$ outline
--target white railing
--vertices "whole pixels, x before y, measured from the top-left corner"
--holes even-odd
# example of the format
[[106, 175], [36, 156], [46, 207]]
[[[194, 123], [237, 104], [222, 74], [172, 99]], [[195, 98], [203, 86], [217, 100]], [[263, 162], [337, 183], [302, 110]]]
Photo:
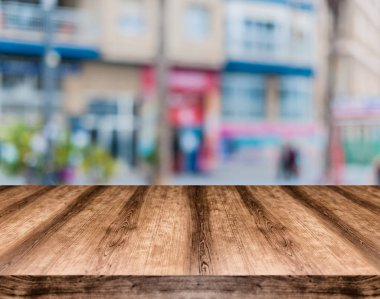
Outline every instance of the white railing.
[[[43, 16], [43, 12], [41, 6], [33, 4], [17, 3], [0, 4], [0, 37], [6, 39], [27, 41], [34, 42], [41, 42], [43, 38], [44, 27]], [[56, 43], [90, 46], [97, 46], [99, 38], [98, 22], [94, 16], [79, 9], [65, 8], [58, 8], [53, 14], [53, 21], [55, 29], [55, 33], [54, 38]]]

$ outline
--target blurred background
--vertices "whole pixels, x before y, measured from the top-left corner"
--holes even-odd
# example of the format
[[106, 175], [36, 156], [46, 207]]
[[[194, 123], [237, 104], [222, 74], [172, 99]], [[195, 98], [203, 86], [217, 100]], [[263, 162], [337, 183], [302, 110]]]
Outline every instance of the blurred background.
[[0, 184], [166, 184], [380, 184], [380, 0], [213, 0], [0, 0]]

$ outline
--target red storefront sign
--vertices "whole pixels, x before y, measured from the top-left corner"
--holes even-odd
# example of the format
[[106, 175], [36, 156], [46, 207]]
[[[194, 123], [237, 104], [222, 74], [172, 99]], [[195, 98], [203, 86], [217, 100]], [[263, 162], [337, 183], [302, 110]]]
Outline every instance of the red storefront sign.
[[[218, 89], [219, 81], [219, 76], [215, 72], [192, 70], [177, 69], [173, 69], [169, 71], [168, 80], [168, 86], [170, 91], [175, 92], [183, 92], [204, 93], [210, 91], [214, 89]], [[155, 88], [156, 76], [154, 68], [148, 67], [142, 70], [142, 86], [144, 93], [153, 92]]]
[[[218, 154], [218, 150], [220, 131], [219, 121], [220, 113], [219, 84], [219, 75], [217, 72], [185, 69], [171, 69], [168, 75], [167, 84], [169, 92], [168, 98], [169, 108], [168, 114], [171, 125], [181, 131], [181, 129], [200, 129], [202, 133], [202, 142], [198, 151], [198, 168], [207, 171], [215, 167]], [[146, 103], [156, 100], [156, 73], [154, 67], [147, 67], [142, 70], [141, 85], [144, 97]]]
[[197, 94], [186, 94], [176, 93], [172, 95], [171, 94], [169, 113], [170, 122], [177, 127], [201, 127], [203, 122], [203, 100], [201, 95]]
[[[168, 81], [168, 86], [170, 93], [169, 98], [169, 118], [172, 125], [178, 127], [201, 127], [204, 121], [205, 114], [207, 114], [207, 106], [205, 103], [209, 94], [218, 89], [219, 81], [219, 76], [214, 72], [178, 69], [169, 70]], [[145, 94], [154, 94], [155, 89], [156, 75], [154, 68], [148, 67], [142, 71], [142, 86]]]

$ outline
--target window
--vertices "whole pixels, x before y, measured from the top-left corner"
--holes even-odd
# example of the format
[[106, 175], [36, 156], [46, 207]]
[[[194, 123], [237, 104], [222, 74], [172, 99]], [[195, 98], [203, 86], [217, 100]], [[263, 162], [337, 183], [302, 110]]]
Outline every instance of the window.
[[313, 27], [313, 18], [305, 16], [298, 16], [296, 15], [293, 20], [293, 23], [291, 27], [291, 47], [293, 56], [295, 60], [305, 63], [309, 63], [313, 57], [314, 53], [313, 40], [314, 36]]
[[135, 112], [135, 104], [134, 99], [128, 96], [118, 95], [113, 96], [109, 95], [101, 96], [91, 98], [88, 102], [86, 113], [79, 118], [79, 128], [86, 131], [92, 143], [101, 146], [109, 151], [113, 157], [122, 159], [126, 161], [128, 165], [133, 166], [135, 162], [135, 149], [136, 143], [135, 136], [136, 132], [135, 123], [136, 117]]
[[265, 114], [265, 78], [261, 76], [242, 74], [230, 74], [223, 77], [223, 117], [227, 120], [258, 120], [264, 118]]
[[204, 40], [209, 36], [210, 32], [210, 15], [209, 11], [206, 7], [198, 5], [192, 5], [187, 8], [185, 15], [185, 31], [187, 36], [192, 39], [199, 40]]
[[313, 116], [312, 113], [312, 107], [313, 89], [312, 80], [308, 78], [296, 77], [281, 78], [280, 89], [280, 115], [281, 119], [286, 120], [311, 120]]
[[143, 33], [145, 30], [144, 5], [144, 1], [140, 0], [123, 0], [121, 12], [121, 16], [119, 22], [120, 26], [125, 33], [133, 35], [137, 35]]
[[270, 21], [257, 21], [249, 19], [244, 20], [244, 31], [245, 29], [244, 35], [245, 37], [244, 46], [248, 52], [252, 50], [260, 54], [264, 54], [269, 52], [273, 52], [275, 49], [276, 35], [276, 24]]
[[283, 57], [287, 51], [286, 44], [287, 35], [286, 34], [286, 25], [280, 20], [272, 18], [264, 18], [260, 16], [255, 17], [251, 16], [248, 16], [244, 18], [236, 18], [233, 20], [229, 20], [227, 24], [227, 38], [228, 42], [227, 47], [231, 54], [249, 59], [260, 60], [266, 60], [279, 59]]
[[35, 80], [29, 80], [33, 78], [26, 78], [25, 76], [19, 75], [7, 74], [3, 74], [2, 77], [1, 84], [3, 89], [6, 90], [13, 90], [18, 88], [27, 87], [31, 87], [31, 86], [35, 85]]

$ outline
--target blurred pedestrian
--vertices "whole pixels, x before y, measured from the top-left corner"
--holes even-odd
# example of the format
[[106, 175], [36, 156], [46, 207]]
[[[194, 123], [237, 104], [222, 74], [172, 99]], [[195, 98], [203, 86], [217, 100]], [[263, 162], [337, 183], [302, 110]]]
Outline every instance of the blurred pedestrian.
[[197, 129], [186, 128], [182, 130], [180, 137], [179, 143], [181, 151], [184, 157], [184, 171], [194, 173], [198, 172], [198, 158], [201, 147], [201, 137]]
[[297, 178], [299, 175], [299, 167], [298, 162], [299, 158], [299, 154], [297, 149], [289, 144], [285, 144], [281, 152], [280, 161], [280, 176], [283, 178], [287, 180]]

